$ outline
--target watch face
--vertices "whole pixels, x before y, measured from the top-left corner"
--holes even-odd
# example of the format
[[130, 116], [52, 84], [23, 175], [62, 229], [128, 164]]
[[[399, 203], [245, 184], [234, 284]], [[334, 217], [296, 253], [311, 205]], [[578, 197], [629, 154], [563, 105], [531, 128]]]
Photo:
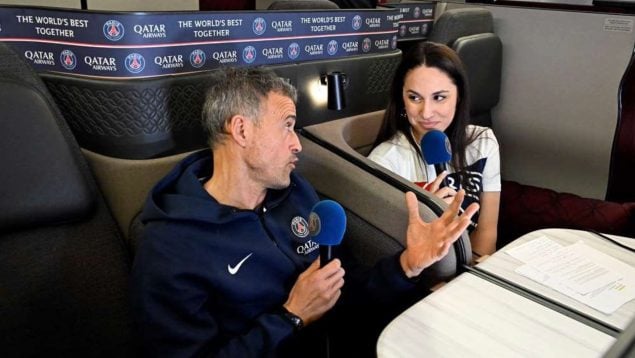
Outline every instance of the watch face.
[[303, 322], [301, 318], [296, 315], [288, 311], [284, 313], [285, 318], [287, 318], [293, 325], [296, 331], [302, 328], [303, 326]]
[[292, 316], [291, 319], [295, 326], [298, 327], [302, 325], [302, 322], [300, 318], [296, 316]]

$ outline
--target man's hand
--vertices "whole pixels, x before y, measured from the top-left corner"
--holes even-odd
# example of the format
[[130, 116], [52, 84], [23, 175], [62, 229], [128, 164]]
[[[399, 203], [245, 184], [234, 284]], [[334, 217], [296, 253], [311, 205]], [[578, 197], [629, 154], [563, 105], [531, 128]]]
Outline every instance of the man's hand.
[[471, 218], [478, 209], [478, 204], [474, 203], [469, 206], [461, 216], [457, 216], [465, 194], [464, 190], [460, 190], [441, 217], [429, 223], [424, 222], [419, 215], [417, 197], [411, 192], [406, 193], [406, 201], [409, 213], [409, 221], [407, 231], [407, 239], [406, 248], [400, 257], [400, 263], [407, 277], [413, 277], [418, 275], [425, 269], [445, 256], [451, 246], [468, 226]]
[[344, 284], [344, 270], [339, 259], [334, 259], [325, 266], [321, 268], [319, 258], [300, 275], [292, 288], [287, 301], [283, 306], [289, 311], [300, 317], [306, 325], [317, 319], [334, 306], [341, 294], [341, 289]]

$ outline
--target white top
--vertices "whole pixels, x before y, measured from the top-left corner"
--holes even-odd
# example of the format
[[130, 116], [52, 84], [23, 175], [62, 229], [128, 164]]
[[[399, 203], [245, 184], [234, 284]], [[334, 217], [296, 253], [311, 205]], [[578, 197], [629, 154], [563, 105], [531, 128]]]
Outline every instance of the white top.
[[[493, 132], [490, 128], [473, 125], [467, 125], [467, 132], [471, 134], [475, 131], [480, 132], [479, 136], [466, 148], [467, 171], [469, 187], [465, 188], [466, 194], [466, 206], [473, 202], [479, 202], [481, 192], [501, 192], [499, 144]], [[432, 181], [436, 178], [436, 173], [433, 165], [429, 165], [420, 157], [415, 149], [408, 141], [404, 133], [399, 132], [394, 136], [373, 149], [368, 158], [386, 168], [410, 181], [414, 182], [421, 186], [426, 183]], [[458, 191], [461, 187], [454, 169], [451, 165], [448, 165], [448, 185]]]

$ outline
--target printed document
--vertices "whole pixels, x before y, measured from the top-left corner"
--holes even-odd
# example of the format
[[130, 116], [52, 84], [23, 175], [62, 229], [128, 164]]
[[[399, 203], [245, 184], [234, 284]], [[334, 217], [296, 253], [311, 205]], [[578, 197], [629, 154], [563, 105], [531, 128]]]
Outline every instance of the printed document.
[[582, 241], [565, 247], [544, 236], [538, 238], [505, 252], [525, 264], [517, 268], [516, 272], [562, 293], [607, 314], [612, 313], [625, 303], [635, 298], [635, 268], [599, 251], [588, 246]]

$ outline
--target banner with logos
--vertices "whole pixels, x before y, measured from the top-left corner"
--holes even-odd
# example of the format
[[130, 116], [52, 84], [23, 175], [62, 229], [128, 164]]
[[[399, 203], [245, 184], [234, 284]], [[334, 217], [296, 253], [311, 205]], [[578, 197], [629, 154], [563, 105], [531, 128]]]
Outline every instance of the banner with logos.
[[271, 11], [141, 13], [96, 12], [4, 6], [0, 8], [0, 41], [8, 43], [38, 71], [42, 71], [111, 78], [131, 78], [170, 75], [211, 69], [227, 65], [267, 65], [319, 60], [393, 51], [397, 46], [397, 35], [402, 14], [399, 9], [384, 9], [357, 11], [337, 10], [291, 11], [287, 12]]
[[382, 5], [386, 7], [398, 9], [402, 16], [399, 25], [398, 39], [426, 39], [433, 26], [436, 3], [432, 2], [401, 2], [399, 3], [387, 3]]

